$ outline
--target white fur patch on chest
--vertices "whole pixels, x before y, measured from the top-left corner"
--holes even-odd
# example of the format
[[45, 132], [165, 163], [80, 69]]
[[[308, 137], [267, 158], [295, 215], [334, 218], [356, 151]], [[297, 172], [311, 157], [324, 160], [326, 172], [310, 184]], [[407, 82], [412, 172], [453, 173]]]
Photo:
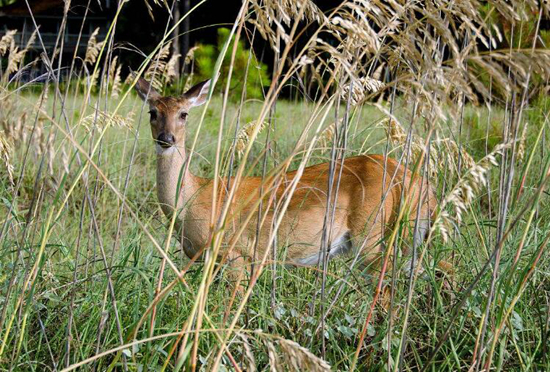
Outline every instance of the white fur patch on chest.
[[[343, 254], [347, 253], [352, 247], [351, 245], [349, 233], [346, 232], [331, 242], [329, 250], [328, 255], [329, 260], [334, 257]], [[317, 265], [321, 256], [319, 252], [316, 252], [310, 255], [296, 260], [295, 264], [303, 266], [310, 266]]]

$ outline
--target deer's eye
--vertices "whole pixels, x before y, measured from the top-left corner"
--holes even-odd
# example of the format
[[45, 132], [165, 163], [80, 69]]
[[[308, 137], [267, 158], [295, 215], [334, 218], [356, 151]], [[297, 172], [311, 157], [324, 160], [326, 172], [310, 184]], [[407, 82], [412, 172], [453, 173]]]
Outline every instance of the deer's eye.
[[157, 119], [157, 112], [154, 110], [150, 110], [152, 111], [149, 111], [150, 116], [150, 120], [152, 121]]
[[186, 120], [188, 116], [188, 113], [184, 112], [181, 112], [180, 115], [180, 119], [182, 120]]

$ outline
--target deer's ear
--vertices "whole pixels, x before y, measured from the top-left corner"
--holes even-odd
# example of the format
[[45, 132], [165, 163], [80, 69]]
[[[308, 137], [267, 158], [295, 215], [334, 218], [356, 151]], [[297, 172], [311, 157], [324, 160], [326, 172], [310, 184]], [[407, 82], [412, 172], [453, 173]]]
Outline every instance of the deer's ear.
[[161, 97], [161, 96], [156, 90], [148, 81], [143, 78], [140, 77], [136, 83], [135, 88], [137, 92], [141, 99], [147, 102], [148, 101], [155, 100]]
[[190, 88], [185, 94], [184, 92], [183, 98], [187, 100], [191, 107], [199, 106], [205, 103], [207, 98], [210, 87], [211, 80], [210, 79], [199, 83]]

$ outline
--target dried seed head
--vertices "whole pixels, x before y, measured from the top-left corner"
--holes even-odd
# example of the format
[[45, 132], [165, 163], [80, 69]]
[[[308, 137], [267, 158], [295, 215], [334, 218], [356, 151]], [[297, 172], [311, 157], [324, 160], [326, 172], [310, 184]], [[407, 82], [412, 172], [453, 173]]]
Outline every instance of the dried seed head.
[[250, 344], [249, 338], [245, 334], [238, 332], [237, 335], [242, 341], [243, 349], [244, 350], [243, 355], [244, 359], [246, 360], [248, 365], [247, 366], [246, 370], [251, 372], [255, 372], [257, 370], [256, 366], [256, 362]]
[[335, 133], [336, 133], [336, 125], [340, 123], [341, 119], [337, 122], [333, 122], [322, 131], [319, 136], [319, 142], [322, 148], [326, 149], [329, 145], [330, 142], [333, 141]]
[[195, 51], [200, 47], [196, 46], [193, 46], [195, 47], [190, 48], [185, 56], [184, 63], [186, 66], [190, 64], [194, 59], [194, 55]]
[[115, 72], [114, 72], [112, 80], [112, 87], [111, 89], [112, 95], [115, 99], [119, 96], [121, 89], [121, 75], [120, 77], [122, 65], [118, 65]]
[[525, 149], [526, 135], [528, 124], [529, 123], [525, 123], [522, 132], [520, 139], [518, 140], [517, 149], [517, 157], [518, 161], [522, 161], [524, 159], [525, 155]]
[[390, 139], [394, 145], [405, 145], [407, 135], [401, 124], [393, 118], [386, 118], [379, 124], [386, 128], [387, 134]]
[[97, 36], [99, 32], [99, 27], [94, 30], [89, 39], [87, 45], [84, 63], [92, 65], [95, 63], [101, 49], [103, 47], [104, 41], [98, 42], [97, 40]]
[[8, 141], [3, 131], [0, 131], [0, 158], [6, 166], [3, 168], [7, 174], [9, 182], [13, 184], [13, 172], [14, 168], [12, 162], [11, 164], [11, 159], [12, 147]]
[[[356, 79], [351, 83], [344, 86], [343, 90], [342, 99], [345, 100], [350, 99], [352, 105], [358, 105], [364, 101], [368, 93], [372, 93], [377, 92], [384, 87], [384, 83], [376, 79], [368, 77], [361, 77], [363, 78]], [[350, 93], [350, 88], [351, 86], [351, 97], [349, 97]]]
[[116, 98], [118, 97], [121, 90], [121, 79], [120, 75], [122, 66], [118, 62], [118, 55], [112, 58], [110, 65], [109, 63], [108, 75], [107, 79], [104, 79], [103, 84], [103, 88], [105, 92], [109, 92], [109, 88], [108, 84], [110, 84], [110, 93], [111, 97]]
[[32, 33], [24, 49], [20, 50], [15, 44], [15, 38], [16, 30], [11, 30], [4, 35], [0, 41], [0, 56], [2, 56], [8, 52], [9, 52], [8, 57], [7, 66], [4, 72], [5, 80], [9, 79], [10, 75], [20, 70], [24, 61], [25, 56], [30, 47], [33, 44], [37, 34], [36, 30]]
[[4, 56], [11, 48], [15, 47], [15, 41], [14, 37], [17, 32], [17, 30], [8, 30], [3, 36], [0, 40], [0, 56]]
[[165, 69], [164, 74], [165, 84], [168, 84], [174, 81], [179, 75], [178, 67], [178, 63], [179, 59], [182, 56], [179, 54], [173, 54], [167, 63]]
[[[506, 148], [510, 147], [510, 144], [501, 144], [496, 146], [492, 152], [475, 164], [469, 168], [465, 174], [457, 183], [441, 204], [441, 211], [434, 222], [434, 230], [440, 232], [444, 241], [448, 240], [448, 235], [454, 225], [460, 224], [463, 220], [463, 215], [482, 188], [487, 185], [487, 181], [488, 173], [493, 167], [498, 166], [497, 156], [501, 156]], [[450, 208], [452, 214], [445, 210], [446, 206]]]
[[85, 130], [90, 131], [92, 125], [101, 127], [108, 126], [115, 126], [125, 128], [131, 128], [132, 126], [134, 113], [130, 112], [126, 117], [120, 115], [102, 111], [98, 110], [93, 113], [87, 116], [82, 119], [82, 125], [87, 129]]
[[291, 42], [287, 29], [291, 25], [292, 21], [300, 21], [305, 20], [321, 24], [326, 22], [326, 17], [320, 9], [315, 5], [313, 1], [307, 0], [254, 0], [250, 2], [253, 9], [247, 21], [254, 25], [263, 38], [269, 42], [272, 49], [279, 51], [280, 40], [287, 43]]
[[167, 58], [169, 57], [171, 41], [162, 46], [159, 50], [151, 59], [149, 65], [144, 74], [144, 78], [151, 83], [154, 88], [160, 91], [162, 90], [165, 80], [165, 74], [167, 66]]
[[312, 353], [306, 348], [293, 341], [285, 339], [280, 339], [278, 343], [281, 348], [282, 354], [287, 366], [292, 366], [294, 371], [305, 371], [322, 372], [331, 371], [330, 365], [324, 360], [318, 357]]
[[238, 132], [235, 144], [235, 149], [239, 157], [242, 157], [246, 148], [249, 144], [250, 138], [258, 125], [259, 125], [258, 134], [269, 124], [266, 122], [258, 122], [254, 121], [246, 124], [242, 129]]
[[19, 71], [20, 68], [27, 50], [25, 49], [21, 50], [20, 51], [18, 47], [14, 46], [15, 47], [10, 48], [10, 52], [8, 56], [8, 63], [5, 72], [5, 77], [7, 78], [13, 73]]
[[279, 360], [274, 344], [268, 340], [265, 340], [266, 346], [268, 350], [268, 354], [270, 369], [271, 372], [277, 372], [277, 367], [281, 366]]

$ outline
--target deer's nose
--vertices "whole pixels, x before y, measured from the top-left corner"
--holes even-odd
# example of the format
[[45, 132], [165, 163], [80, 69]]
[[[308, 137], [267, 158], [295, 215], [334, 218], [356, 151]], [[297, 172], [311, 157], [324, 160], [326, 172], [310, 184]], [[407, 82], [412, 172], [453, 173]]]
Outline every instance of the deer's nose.
[[164, 148], [168, 148], [175, 144], [175, 139], [173, 134], [167, 133], [162, 133], [157, 137], [157, 142], [160, 146]]

